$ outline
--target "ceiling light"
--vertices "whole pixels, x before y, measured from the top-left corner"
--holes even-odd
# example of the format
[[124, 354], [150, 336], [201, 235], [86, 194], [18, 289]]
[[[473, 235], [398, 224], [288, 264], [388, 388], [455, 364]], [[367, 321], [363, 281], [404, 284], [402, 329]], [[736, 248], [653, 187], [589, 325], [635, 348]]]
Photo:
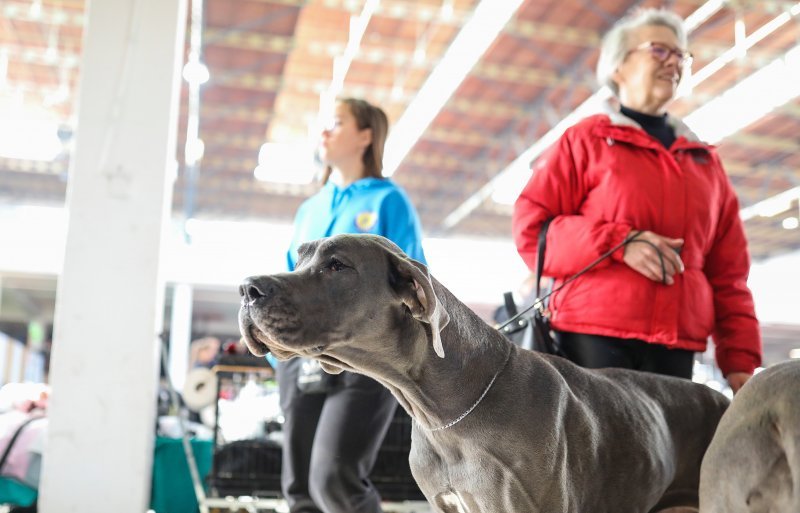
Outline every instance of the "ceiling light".
[[189, 84], [198, 85], [206, 83], [210, 77], [209, 71], [206, 65], [195, 56], [191, 56], [185, 65], [182, 72], [182, 76]]
[[794, 359], [800, 359], [800, 348], [794, 348], [789, 351], [789, 358]]
[[186, 165], [196, 165], [203, 157], [205, 148], [203, 140], [197, 137], [191, 137], [186, 140], [184, 155]]
[[[331, 82], [327, 88], [320, 93], [320, 106], [313, 130], [317, 133], [323, 128], [334, 115], [336, 99], [342, 90], [346, 76], [353, 59], [359, 50], [363, 36], [372, 16], [378, 7], [380, 0], [366, 0], [359, 16], [351, 16], [350, 20], [348, 41], [341, 55], [333, 55], [333, 70]], [[332, 51], [338, 52], [338, 46], [335, 50], [331, 47]]]
[[312, 181], [317, 170], [313, 155], [313, 150], [306, 143], [286, 143], [270, 142], [262, 145], [259, 152], [258, 165], [254, 171], [254, 176], [259, 180], [277, 183], [298, 184], [307, 184]]
[[698, 84], [709, 78], [713, 74], [738, 57], [744, 52], [787, 23], [795, 16], [800, 15], [800, 3], [796, 3], [789, 12], [784, 12], [775, 18], [760, 27], [742, 41], [738, 43], [708, 64], [692, 76], [686, 89], [688, 91]]
[[800, 220], [796, 217], [793, 216], [783, 219], [782, 223], [782, 227], [787, 230], [791, 230], [796, 229], [800, 226]]
[[740, 210], [740, 218], [745, 221], [758, 216], [763, 217], [773, 217], [782, 213], [790, 209], [792, 201], [800, 199], [800, 186], [798, 186], [758, 202]]
[[685, 29], [687, 32], [691, 32], [719, 11], [723, 7], [726, 0], [709, 0], [686, 18], [684, 24]]
[[0, 117], [0, 157], [14, 159], [42, 161], [54, 161], [63, 150], [62, 143], [58, 136], [58, 124], [53, 121]]
[[800, 95], [800, 46], [796, 46], [780, 58], [773, 61], [747, 77], [715, 98], [700, 107], [684, 118], [684, 122], [702, 139], [713, 144], [751, 124], [771, 111]]
[[386, 155], [384, 161], [384, 175], [391, 176], [442, 107], [495, 39], [523, 0], [482, 0], [466, 23], [455, 38], [436, 67], [390, 132], [386, 145]]

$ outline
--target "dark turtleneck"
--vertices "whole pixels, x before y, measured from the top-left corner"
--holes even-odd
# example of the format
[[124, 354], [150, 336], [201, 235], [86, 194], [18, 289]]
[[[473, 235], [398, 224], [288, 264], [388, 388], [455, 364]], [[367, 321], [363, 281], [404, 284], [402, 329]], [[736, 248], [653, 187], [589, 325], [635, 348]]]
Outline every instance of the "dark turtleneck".
[[660, 115], [652, 115], [639, 112], [621, 105], [621, 113], [636, 122], [651, 136], [658, 140], [665, 148], [669, 149], [676, 138], [674, 130], [666, 121], [666, 114]]

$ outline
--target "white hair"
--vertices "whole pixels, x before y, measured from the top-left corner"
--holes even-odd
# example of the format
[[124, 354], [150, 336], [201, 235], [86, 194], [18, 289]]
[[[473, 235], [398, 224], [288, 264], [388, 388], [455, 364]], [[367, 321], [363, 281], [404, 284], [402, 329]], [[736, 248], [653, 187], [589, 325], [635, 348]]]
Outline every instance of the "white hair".
[[596, 74], [598, 82], [601, 86], [605, 85], [609, 87], [615, 95], [619, 95], [619, 89], [612, 76], [629, 52], [628, 37], [631, 32], [643, 26], [663, 26], [672, 30], [677, 37], [680, 47], [685, 49], [688, 43], [686, 31], [681, 18], [674, 13], [663, 9], [652, 9], [639, 10], [619, 20], [602, 39], [600, 55], [597, 65]]

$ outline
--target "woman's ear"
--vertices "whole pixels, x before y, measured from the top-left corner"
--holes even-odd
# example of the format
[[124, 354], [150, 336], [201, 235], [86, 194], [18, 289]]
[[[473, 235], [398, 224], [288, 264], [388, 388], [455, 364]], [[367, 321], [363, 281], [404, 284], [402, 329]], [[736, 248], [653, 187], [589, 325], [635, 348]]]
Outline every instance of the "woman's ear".
[[361, 142], [364, 149], [368, 148], [372, 143], [373, 135], [372, 128], [366, 128], [359, 131], [359, 137]]

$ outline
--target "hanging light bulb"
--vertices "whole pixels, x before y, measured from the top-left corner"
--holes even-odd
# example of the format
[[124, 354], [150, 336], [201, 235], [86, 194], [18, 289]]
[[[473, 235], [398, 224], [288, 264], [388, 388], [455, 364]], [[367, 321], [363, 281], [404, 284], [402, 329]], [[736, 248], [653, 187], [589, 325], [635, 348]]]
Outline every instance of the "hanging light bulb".
[[206, 83], [210, 77], [209, 71], [206, 65], [201, 61], [197, 55], [192, 54], [184, 66], [182, 73], [183, 78], [190, 84], [195, 85], [200, 85]]

